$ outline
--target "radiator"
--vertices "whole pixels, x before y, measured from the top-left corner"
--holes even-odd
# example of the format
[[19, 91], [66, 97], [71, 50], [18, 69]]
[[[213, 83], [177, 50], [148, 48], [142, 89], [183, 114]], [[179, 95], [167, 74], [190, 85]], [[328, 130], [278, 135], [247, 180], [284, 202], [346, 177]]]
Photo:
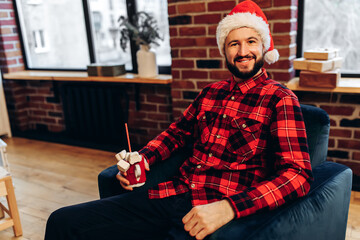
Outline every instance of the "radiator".
[[103, 144], [110, 143], [125, 147], [126, 145], [126, 134], [124, 125], [128, 118], [128, 113], [129, 101], [127, 93], [123, 86], [118, 84], [88, 83], [64, 83], [60, 89], [63, 107], [66, 131], [67, 135], [73, 138]]

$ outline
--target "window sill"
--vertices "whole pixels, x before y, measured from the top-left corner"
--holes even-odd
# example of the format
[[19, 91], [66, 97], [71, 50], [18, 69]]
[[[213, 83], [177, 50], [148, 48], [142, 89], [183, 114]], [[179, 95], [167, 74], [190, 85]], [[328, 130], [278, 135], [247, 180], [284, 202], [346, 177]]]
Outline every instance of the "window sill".
[[87, 72], [63, 71], [44, 71], [28, 70], [26, 71], [22, 71], [11, 73], [7, 73], [3, 75], [3, 79], [14, 80], [36, 80], [59, 81], [65, 81], [88, 82], [106, 82], [129, 83], [133, 83], [156, 84], [168, 84], [172, 83], [172, 75], [167, 75], [161, 74], [155, 77], [151, 78], [146, 78], [140, 77], [136, 74], [128, 73], [123, 75], [111, 77], [99, 76], [88, 76]]
[[360, 93], [360, 78], [342, 78], [339, 80], [338, 87], [334, 88], [327, 88], [307, 87], [303, 87], [299, 86], [299, 78], [294, 78], [289, 81], [286, 85], [290, 90], [297, 91], [304, 91], [321, 92], [325, 92], [346, 93]]

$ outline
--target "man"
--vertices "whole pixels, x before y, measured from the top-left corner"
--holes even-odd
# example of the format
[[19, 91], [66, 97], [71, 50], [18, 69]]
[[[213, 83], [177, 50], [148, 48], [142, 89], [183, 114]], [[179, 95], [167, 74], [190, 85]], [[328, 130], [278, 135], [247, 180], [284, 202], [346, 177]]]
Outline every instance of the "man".
[[[309, 190], [312, 176], [305, 129], [298, 100], [292, 92], [269, 78], [266, 72], [262, 67], [265, 61], [270, 64], [276, 62], [279, 56], [274, 46], [266, 18], [260, 8], [252, 1], [245, 1], [238, 4], [219, 24], [217, 30], [217, 40], [220, 53], [224, 55], [228, 69], [233, 74], [232, 78], [212, 84], [204, 88], [194, 101], [185, 111], [182, 116], [165, 131], [147, 144], [139, 153], [151, 165], [157, 161], [169, 159], [171, 153], [184, 147], [190, 142], [194, 142], [192, 156], [186, 159], [180, 168], [180, 175], [147, 191], [138, 191], [66, 208], [54, 212], [49, 219], [46, 232], [46, 239], [113, 239], [116, 235], [120, 239], [159, 239], [172, 238], [185, 239], [190, 238], [203, 239], [233, 219], [245, 217], [260, 210], [273, 209], [293, 199], [306, 195]], [[124, 176], [127, 173], [121, 173], [116, 175], [124, 189], [132, 190]]]

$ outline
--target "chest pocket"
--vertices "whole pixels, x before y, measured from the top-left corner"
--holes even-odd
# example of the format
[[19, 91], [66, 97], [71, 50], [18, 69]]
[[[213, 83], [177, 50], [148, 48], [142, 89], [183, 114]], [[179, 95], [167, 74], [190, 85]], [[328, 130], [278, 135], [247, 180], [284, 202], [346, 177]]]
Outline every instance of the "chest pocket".
[[214, 126], [217, 114], [212, 112], [206, 112], [200, 115], [199, 116], [199, 122], [200, 138], [202, 143], [207, 143], [210, 137], [212, 129]]
[[262, 123], [253, 119], [247, 118], [235, 118], [231, 121], [228, 140], [228, 142], [226, 145], [227, 149], [232, 153], [237, 154], [247, 155], [255, 152], [256, 148], [258, 145], [261, 131]]

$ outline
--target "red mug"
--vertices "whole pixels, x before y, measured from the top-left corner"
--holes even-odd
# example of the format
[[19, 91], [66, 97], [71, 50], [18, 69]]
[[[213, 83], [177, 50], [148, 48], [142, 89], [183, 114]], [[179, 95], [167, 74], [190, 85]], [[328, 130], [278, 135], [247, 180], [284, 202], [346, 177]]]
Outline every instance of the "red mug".
[[125, 177], [129, 182], [129, 187], [139, 187], [145, 184], [146, 178], [145, 165], [145, 161], [143, 157], [142, 156], [142, 160], [139, 162], [132, 165], [130, 165], [130, 167], [126, 172], [127, 175]]
[[128, 153], [124, 150], [123, 151], [115, 155], [118, 160], [118, 162], [117, 166], [120, 172], [126, 172], [126, 176], [124, 176], [129, 182], [129, 187], [139, 187], [145, 184], [146, 178], [145, 165], [145, 161], [144, 157], [140, 155], [136, 152]]

